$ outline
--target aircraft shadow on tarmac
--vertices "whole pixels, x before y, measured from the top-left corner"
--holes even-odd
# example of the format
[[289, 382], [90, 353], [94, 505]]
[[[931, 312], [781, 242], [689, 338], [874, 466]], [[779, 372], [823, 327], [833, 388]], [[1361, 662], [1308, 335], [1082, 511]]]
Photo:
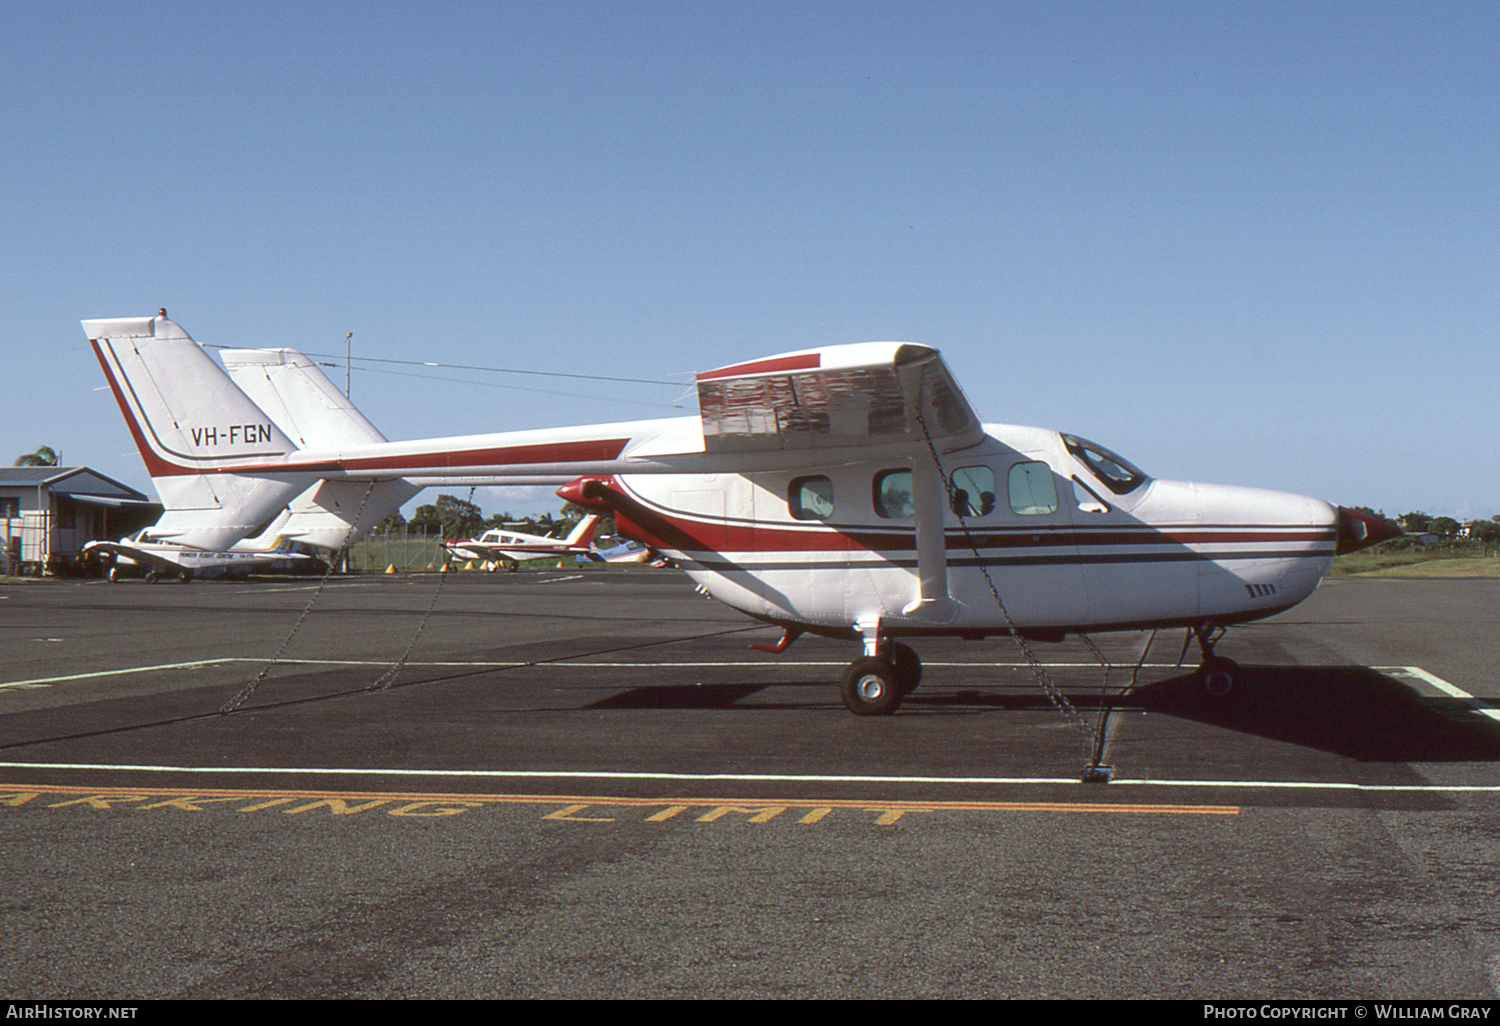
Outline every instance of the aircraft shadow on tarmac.
[[1233, 688], [1224, 696], [1211, 695], [1196, 676], [1186, 675], [1140, 686], [1116, 701], [1117, 707], [1135, 707], [1368, 762], [1467, 762], [1500, 760], [1500, 726], [1462, 699], [1420, 696], [1407, 684], [1365, 667], [1336, 666], [1328, 667], [1300, 666], [1296, 667], [1240, 667]]
[[[1138, 710], [1166, 715], [1367, 762], [1471, 762], [1500, 760], [1500, 726], [1462, 699], [1419, 696], [1409, 685], [1365, 667], [1243, 667], [1237, 672], [1234, 686], [1226, 696], [1211, 695], [1197, 676], [1186, 674], [1120, 691], [1084, 693], [1069, 689], [1070, 700], [1083, 711], [1096, 710], [1103, 704], [1116, 711]], [[591, 705], [597, 709], [727, 709], [756, 692], [788, 683], [739, 682], [648, 686], [629, 689]], [[1049, 707], [1049, 699], [1040, 691], [946, 689], [939, 686], [910, 695], [896, 716], [999, 709], [1022, 711]], [[792, 704], [756, 702], [755, 709], [787, 709]]]

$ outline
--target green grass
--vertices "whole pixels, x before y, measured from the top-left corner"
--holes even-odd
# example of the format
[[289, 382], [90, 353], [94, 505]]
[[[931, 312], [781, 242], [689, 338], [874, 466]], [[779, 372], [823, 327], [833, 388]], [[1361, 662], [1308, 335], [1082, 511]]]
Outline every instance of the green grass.
[[1456, 546], [1442, 545], [1425, 548], [1391, 549], [1381, 546], [1348, 555], [1336, 556], [1328, 576], [1447, 577], [1477, 577], [1500, 576], [1500, 558], [1477, 546]]

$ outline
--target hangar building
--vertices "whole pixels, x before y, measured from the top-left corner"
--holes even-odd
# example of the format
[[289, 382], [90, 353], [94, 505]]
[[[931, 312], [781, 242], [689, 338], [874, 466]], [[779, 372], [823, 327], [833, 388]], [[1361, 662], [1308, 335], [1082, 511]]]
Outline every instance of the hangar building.
[[86, 467], [42, 467], [0, 467], [0, 574], [39, 573], [45, 568], [58, 572], [71, 568], [85, 543], [92, 540], [114, 540], [156, 522], [163, 508], [144, 494]]

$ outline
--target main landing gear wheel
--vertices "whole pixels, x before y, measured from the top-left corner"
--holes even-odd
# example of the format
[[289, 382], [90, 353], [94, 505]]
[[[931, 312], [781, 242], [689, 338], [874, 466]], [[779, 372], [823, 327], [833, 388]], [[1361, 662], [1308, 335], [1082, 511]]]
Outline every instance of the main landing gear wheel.
[[907, 690], [901, 685], [896, 668], [891, 661], [883, 658], [866, 656], [855, 660], [851, 663], [841, 684], [841, 697], [848, 710], [858, 716], [879, 716], [890, 715], [898, 708]]
[[894, 643], [891, 647], [890, 655], [898, 686], [903, 696], [909, 694], [916, 689], [921, 680], [922, 672], [922, 664], [916, 652], [906, 644]]

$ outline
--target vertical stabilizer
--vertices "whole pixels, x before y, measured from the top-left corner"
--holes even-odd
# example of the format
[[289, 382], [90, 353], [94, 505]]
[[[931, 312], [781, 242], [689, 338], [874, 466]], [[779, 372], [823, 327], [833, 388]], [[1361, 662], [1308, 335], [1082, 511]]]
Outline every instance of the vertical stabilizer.
[[353, 405], [309, 358], [297, 350], [282, 349], [225, 350], [220, 355], [231, 379], [249, 397], [302, 449], [327, 449], [384, 442], [386, 438]]
[[298, 448], [197, 343], [162, 311], [158, 317], [94, 320], [81, 322], [166, 510], [154, 533], [180, 543], [220, 550], [257, 529], [310, 483], [305, 475], [276, 474], [276, 464]]
[[[328, 450], [383, 442], [387, 439], [339, 390], [315, 363], [299, 351], [284, 348], [260, 350], [225, 350], [220, 355], [231, 378], [302, 449]], [[401, 479], [372, 481], [323, 480], [291, 501], [288, 518], [278, 526], [283, 537], [337, 550], [357, 540], [422, 489], [420, 485]]]
[[591, 542], [600, 518], [598, 514], [590, 513], [582, 518], [565, 540], [565, 544], [569, 546], [588, 546]]

